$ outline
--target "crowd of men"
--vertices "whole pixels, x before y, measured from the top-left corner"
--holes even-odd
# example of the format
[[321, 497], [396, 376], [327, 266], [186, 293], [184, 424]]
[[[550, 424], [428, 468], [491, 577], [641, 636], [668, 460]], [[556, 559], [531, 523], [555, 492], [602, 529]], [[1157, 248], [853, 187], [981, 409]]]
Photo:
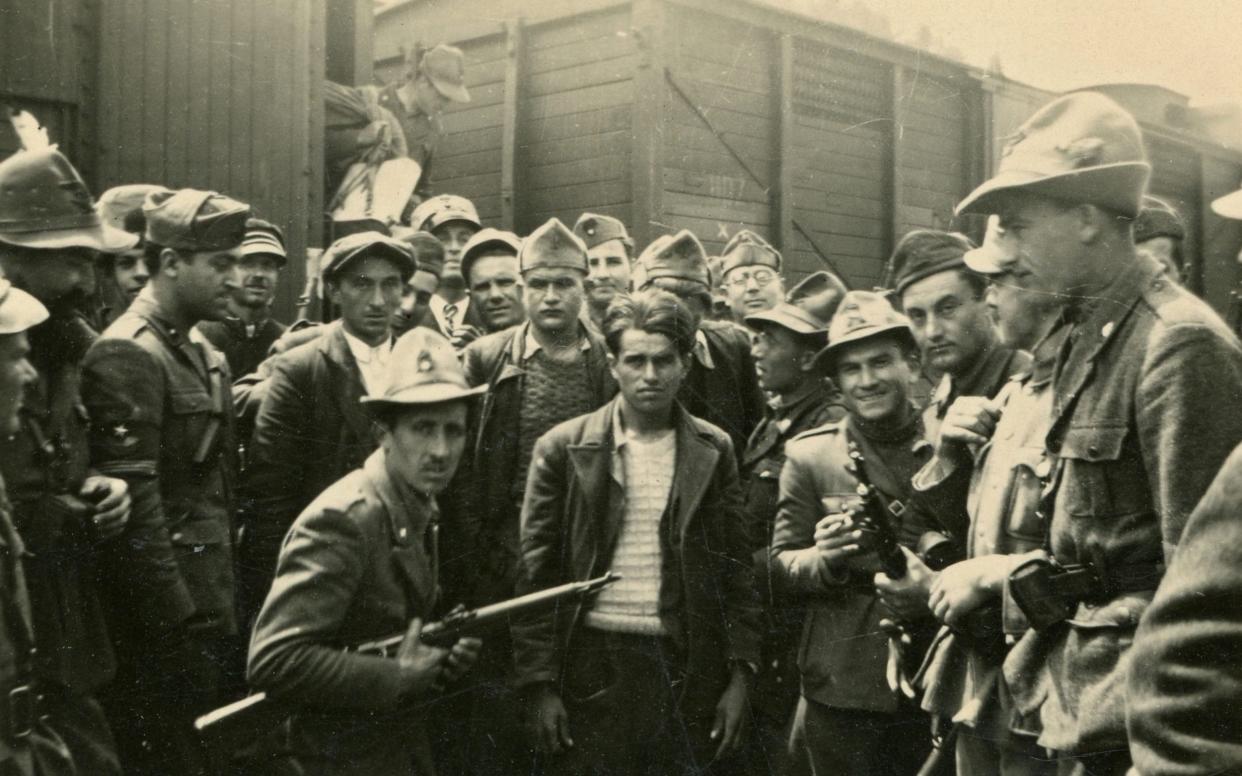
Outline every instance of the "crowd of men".
[[[283, 325], [270, 310], [288, 255], [282, 230], [227, 194], [136, 183], [93, 197], [56, 148], [26, 149], [0, 163], [0, 703], [0, 771], [6, 774], [887, 774], [1242, 774], [1242, 553], [1237, 520], [1242, 510], [1242, 346], [1214, 312], [1180, 285], [1182, 225], [1175, 209], [1144, 194], [1151, 171], [1137, 122], [1105, 96], [1082, 91], [1055, 100], [1031, 117], [1009, 143], [995, 173], [956, 208], [989, 218], [980, 246], [961, 233], [919, 229], [901, 238], [890, 261], [891, 289], [853, 290], [827, 271], [790, 283], [780, 252], [744, 228], [714, 257], [689, 230], [661, 236], [639, 251], [621, 219], [584, 212], [570, 226], [554, 217], [525, 236], [484, 226], [470, 200], [421, 192], [401, 221], [339, 221], [320, 267], [328, 322]], [[617, 579], [598, 594], [444, 646], [424, 641], [425, 623], [610, 571]], [[224, 753], [194, 728], [196, 718], [258, 690], [288, 707]], [[445, 65], [418, 87], [441, 91], [438, 102], [469, 97]], [[396, 635], [399, 646], [384, 654], [355, 647]], [[1218, 209], [1242, 219], [1236, 195]]]

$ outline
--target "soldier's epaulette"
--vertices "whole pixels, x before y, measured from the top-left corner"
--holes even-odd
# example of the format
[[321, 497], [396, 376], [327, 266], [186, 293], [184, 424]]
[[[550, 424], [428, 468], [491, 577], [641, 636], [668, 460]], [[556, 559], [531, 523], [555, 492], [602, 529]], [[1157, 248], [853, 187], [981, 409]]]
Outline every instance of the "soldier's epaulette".
[[102, 337], [124, 339], [134, 339], [141, 333], [150, 328], [149, 322], [141, 316], [130, 314], [122, 314], [103, 332]]
[[796, 435], [788, 441], [792, 442], [820, 435], [833, 434], [839, 433], [845, 429], [846, 417], [842, 419], [826, 423], [822, 425], [802, 432]]

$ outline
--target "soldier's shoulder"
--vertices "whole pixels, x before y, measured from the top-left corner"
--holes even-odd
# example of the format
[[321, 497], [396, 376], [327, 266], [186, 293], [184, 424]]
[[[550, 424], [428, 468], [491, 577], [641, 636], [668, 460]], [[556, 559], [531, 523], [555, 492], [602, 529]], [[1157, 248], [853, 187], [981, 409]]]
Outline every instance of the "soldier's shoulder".
[[521, 328], [521, 323], [508, 328], [482, 336], [467, 345], [463, 352], [463, 358], [469, 357], [485, 363], [494, 361], [508, 348]]
[[338, 480], [319, 494], [301, 513], [296, 522], [304, 527], [344, 520], [353, 524], [358, 528], [362, 528], [367, 516], [374, 511], [370, 499], [370, 489], [366, 487], [366, 476], [363, 470], [359, 469], [351, 472]]
[[837, 419], [832, 420], [810, 429], [804, 431], [796, 435], [786, 443], [790, 446], [809, 447], [835, 442], [844, 435], [846, 427], [846, 418], [843, 416]]
[[133, 340], [144, 334], [154, 335], [154, 330], [149, 321], [145, 318], [131, 312], [125, 312], [108, 325], [100, 335], [100, 339], [114, 339]]
[[1149, 336], [1149, 345], [1154, 345], [1174, 331], [1186, 331], [1201, 330], [1209, 332], [1236, 350], [1238, 346], [1237, 339], [1217, 313], [1202, 299], [1161, 273], [1150, 280], [1142, 290], [1142, 302], [1153, 322]]
[[749, 347], [751, 332], [743, 326], [731, 321], [706, 320], [701, 323], [700, 327], [706, 336], [722, 340], [744, 342]]

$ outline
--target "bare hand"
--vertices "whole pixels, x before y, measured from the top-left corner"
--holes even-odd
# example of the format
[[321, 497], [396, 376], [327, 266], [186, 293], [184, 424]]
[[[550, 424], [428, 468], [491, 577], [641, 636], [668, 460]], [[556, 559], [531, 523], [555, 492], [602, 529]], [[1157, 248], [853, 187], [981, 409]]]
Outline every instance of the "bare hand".
[[108, 539], [120, 534], [129, 520], [131, 508], [131, 499], [128, 492], [128, 485], [125, 480], [99, 475], [91, 475], [85, 479], [78, 495], [95, 506], [91, 519], [100, 538]]
[[481, 336], [482, 332], [478, 328], [469, 325], [465, 325], [454, 328], [450, 337], [450, 341], [454, 348], [459, 349], [463, 348]]
[[422, 619], [415, 618], [411, 623], [398, 651], [397, 660], [402, 672], [404, 685], [402, 695], [407, 696], [416, 696], [423, 695], [434, 689], [444, 673], [443, 666], [449, 650], [425, 644], [420, 638], [423, 625]]
[[936, 575], [920, 558], [903, 545], [900, 550], [906, 556], [907, 572], [903, 578], [894, 580], [882, 572], [876, 573], [873, 581], [884, 605], [902, 621], [913, 621], [923, 617], [929, 612], [929, 593]]
[[560, 696], [547, 684], [536, 689], [528, 704], [528, 718], [527, 722], [529, 733], [539, 751], [550, 754], [559, 754], [573, 747], [573, 741], [569, 734], [568, 715]]
[[855, 528], [850, 513], [834, 513], [826, 516], [817, 523], [814, 535], [815, 544], [823, 561], [828, 567], [838, 570], [853, 568], [859, 570], [866, 570], [866, 565], [859, 562], [859, 558], [867, 553], [860, 544], [862, 532]]
[[941, 621], [950, 626], [958, 625], [968, 615], [999, 595], [1009, 571], [1010, 564], [1009, 557], [1002, 555], [988, 555], [962, 561], [947, 567], [938, 576], [931, 587], [929, 602], [933, 614]]
[[968, 452], [969, 447], [985, 444], [992, 436], [1001, 413], [1001, 406], [992, 399], [976, 396], [965, 396], [957, 398], [947, 411], [940, 425], [936, 454], [945, 460], [960, 462]]
[[732, 679], [716, 705], [714, 723], [710, 735], [711, 740], [720, 742], [714, 755], [718, 759], [740, 749], [745, 737], [748, 725], [747, 698], [749, 693], [747, 679], [743, 669], [735, 669]]
[[450, 650], [443, 665], [444, 670], [443, 677], [446, 683], [456, 681], [473, 667], [478, 658], [482, 642], [479, 638], [462, 638], [457, 641]]

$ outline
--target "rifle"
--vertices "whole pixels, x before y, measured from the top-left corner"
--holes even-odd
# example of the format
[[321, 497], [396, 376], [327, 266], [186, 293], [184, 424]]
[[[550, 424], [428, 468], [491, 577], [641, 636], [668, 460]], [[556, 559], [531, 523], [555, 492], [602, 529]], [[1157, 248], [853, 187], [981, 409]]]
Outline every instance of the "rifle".
[[[440, 621], [427, 624], [421, 632], [420, 639], [424, 644], [444, 648], [450, 647], [460, 638], [481, 637], [508, 626], [511, 619], [540, 614], [572, 601], [577, 602], [595, 594], [621, 578], [609, 571], [600, 577], [584, 581], [565, 584], [475, 609], [453, 612]], [[271, 697], [266, 692], [258, 692], [201, 716], [193, 723], [210, 752], [233, 753], [280, 724], [301, 708], [298, 704]], [[405, 633], [348, 647], [344, 650], [352, 653], [394, 658], [405, 637]]]

